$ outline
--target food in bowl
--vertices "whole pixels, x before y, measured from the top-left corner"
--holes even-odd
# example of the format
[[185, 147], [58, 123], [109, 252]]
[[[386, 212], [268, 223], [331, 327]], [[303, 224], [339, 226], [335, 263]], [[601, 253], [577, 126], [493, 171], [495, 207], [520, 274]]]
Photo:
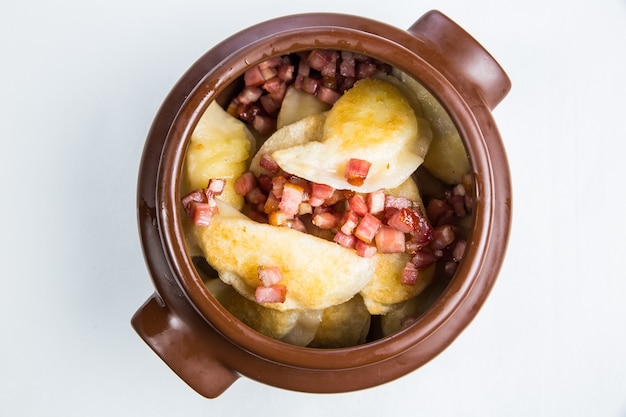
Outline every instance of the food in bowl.
[[347, 51], [315, 50], [271, 58], [252, 67], [242, 76], [242, 87], [224, 107], [213, 100], [196, 126], [187, 149], [181, 189], [188, 247], [211, 293], [238, 319], [265, 335], [294, 345], [324, 348], [354, 346], [400, 330], [423, 312], [442, 290], [462, 258], [471, 218], [473, 188], [469, 162], [458, 131], [440, 104], [416, 80], [380, 61]]

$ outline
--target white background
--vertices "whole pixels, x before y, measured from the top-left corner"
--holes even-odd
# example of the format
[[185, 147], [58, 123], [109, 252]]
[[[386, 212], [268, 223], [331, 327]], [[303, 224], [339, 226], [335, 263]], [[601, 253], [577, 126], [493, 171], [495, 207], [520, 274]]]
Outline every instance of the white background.
[[[411, 415], [434, 416], [626, 416], [626, 293], [624, 195], [626, 96], [626, 0], [497, 2], [487, 0], [346, 2], [319, 0], [311, 2], [259, 1], [77, 1], [1, 0], [0, 5], [0, 264], [0, 416], [256, 416]], [[456, 342], [426, 366], [384, 386], [353, 393], [330, 395], [293, 393], [241, 378], [216, 400], [201, 398], [168, 369], [131, 329], [130, 317], [153, 291], [138, 240], [135, 209], [136, 178], [143, 142], [161, 101], [184, 71], [210, 47], [242, 28], [279, 15], [312, 11], [332, 11], [361, 14], [405, 29], [429, 9], [439, 9], [465, 28], [495, 56], [512, 78], [513, 89], [494, 113], [509, 155], [514, 187], [514, 223], [507, 257], [496, 286], [478, 316]]]

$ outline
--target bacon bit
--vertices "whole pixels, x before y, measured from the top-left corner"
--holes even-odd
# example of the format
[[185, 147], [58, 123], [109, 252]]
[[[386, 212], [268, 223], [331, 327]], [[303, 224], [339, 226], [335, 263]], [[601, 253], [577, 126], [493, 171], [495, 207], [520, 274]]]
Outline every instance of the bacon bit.
[[423, 268], [428, 266], [436, 262], [437, 258], [432, 252], [424, 250], [419, 250], [421, 251], [416, 252], [414, 256], [412, 257], [411, 262], [418, 268]]
[[207, 193], [211, 193], [211, 195], [216, 196], [221, 194], [225, 187], [226, 181], [227, 180], [223, 179], [214, 178], [209, 181], [207, 189]]
[[311, 185], [311, 199], [315, 198], [320, 200], [323, 202], [328, 199], [332, 197], [335, 190], [334, 188], [330, 186], [325, 184], [321, 184], [313, 182]]
[[295, 218], [287, 220], [286, 226], [294, 230], [306, 233], [308, 232], [304, 223], [300, 218], [296, 217]]
[[342, 95], [337, 91], [324, 85], [320, 85], [317, 90], [316, 95], [320, 101], [331, 105], [335, 103]]
[[386, 198], [384, 190], [381, 189], [367, 194], [367, 203], [370, 213], [374, 215], [380, 214], [384, 211]]
[[265, 116], [260, 114], [256, 114], [252, 121], [252, 125], [255, 130], [260, 133], [264, 135], [268, 134], [275, 130], [276, 123], [275, 119], [269, 116]]
[[270, 303], [274, 302], [283, 303], [286, 298], [287, 289], [285, 285], [276, 284], [268, 287], [260, 286], [256, 288], [255, 293], [255, 301], [259, 303]]
[[376, 246], [367, 243], [362, 241], [363, 240], [357, 240], [356, 243], [355, 247], [357, 255], [367, 258], [374, 256], [376, 254], [377, 250]]
[[384, 253], [400, 253], [405, 251], [405, 234], [390, 226], [386, 225], [382, 225], [375, 237], [376, 246], [379, 252]]
[[321, 83], [322, 82], [318, 79], [310, 77], [304, 77], [302, 81], [302, 84], [301, 89], [306, 92], [310, 94], [315, 95]]
[[406, 266], [402, 269], [401, 282], [403, 285], [415, 285], [417, 281], [419, 274], [419, 270], [412, 262], [407, 262]]
[[263, 154], [260, 159], [259, 162], [260, 166], [275, 175], [279, 174], [280, 170], [281, 170], [280, 167], [270, 154]]
[[443, 249], [452, 243], [453, 243], [456, 237], [453, 227], [450, 225], [442, 225], [434, 228], [432, 232], [432, 239], [431, 246], [435, 249]]
[[354, 186], [362, 186], [368, 174], [371, 164], [370, 162], [361, 159], [351, 158], [348, 162], [345, 171], [344, 175], [348, 183]]
[[313, 208], [308, 201], [304, 201], [300, 203], [298, 207], [298, 211], [297, 215], [300, 216], [313, 213]]
[[298, 185], [294, 184], [290, 182], [286, 182], [283, 188], [282, 195], [280, 198], [279, 209], [292, 219], [298, 212], [299, 206], [303, 199], [304, 191], [302, 187]]
[[268, 216], [268, 222], [270, 225], [277, 226], [285, 226], [287, 225], [289, 220], [293, 218], [293, 216], [290, 216], [286, 214], [280, 210], [275, 210], [277, 211], [272, 211]]
[[277, 197], [272, 193], [270, 193], [264, 205], [263, 209], [264, 213], [269, 214], [280, 209], [279, 208], [280, 199]]
[[282, 198], [283, 190], [286, 183], [288, 182], [286, 178], [282, 176], [277, 176], [272, 179], [272, 188], [271, 193], [275, 195], [278, 199]]
[[206, 194], [203, 189], [199, 189], [189, 193], [182, 198], [181, 202], [188, 216], [188, 217], [192, 218], [192, 207], [193, 203], [207, 203], [208, 199]]
[[259, 100], [263, 108], [267, 113], [271, 115], [275, 115], [280, 109], [281, 103], [282, 101], [282, 97], [274, 97], [274, 95], [263, 95]]
[[356, 194], [348, 199], [349, 209], [353, 211], [358, 215], [362, 217], [368, 214], [369, 210], [368, 206], [364, 198], [360, 194]]
[[351, 249], [355, 248], [358, 239], [353, 235], [349, 234], [346, 234], [340, 231], [338, 231], [335, 235], [333, 239], [333, 241], [344, 247]]
[[379, 219], [372, 215], [367, 212], [364, 217], [363, 217], [354, 231], [354, 235], [359, 239], [369, 244], [373, 241], [382, 223]]
[[244, 83], [246, 87], [259, 86], [265, 82], [265, 79], [261, 71], [260, 67], [257, 65], [247, 70], [244, 74]]
[[278, 78], [285, 82], [289, 82], [293, 80], [294, 76], [295, 66], [291, 64], [290, 63], [288, 59], [285, 60], [285, 61], [281, 63], [278, 67], [278, 75], [277, 73]]
[[310, 67], [321, 72], [325, 68], [330, 64], [334, 65], [339, 57], [339, 52], [335, 50], [325, 49], [317, 49], [311, 51], [308, 55], [307, 60]]
[[385, 195], [385, 208], [393, 208], [398, 209], [407, 208], [411, 207], [412, 204], [410, 200], [405, 197], [397, 197], [389, 195]]
[[359, 222], [359, 217], [355, 212], [351, 210], [345, 211], [342, 219], [340, 223], [341, 225], [341, 232], [347, 235], [351, 235], [356, 228]]
[[440, 199], [431, 199], [426, 206], [426, 210], [428, 217], [433, 225], [439, 225], [444, 224], [450, 222], [454, 215], [453, 211], [450, 207], [444, 200]]
[[260, 174], [257, 180], [259, 186], [264, 192], [268, 193], [272, 191], [273, 185], [273, 177], [270, 176], [262, 173], [263, 174]]
[[263, 89], [257, 85], [252, 85], [245, 87], [237, 97], [237, 100], [241, 103], [246, 104], [250, 104], [255, 102], [260, 99], [263, 93]]
[[452, 257], [453, 261], [458, 262], [462, 260], [465, 250], [466, 246], [466, 241], [461, 239], [459, 239], [455, 244], [452, 250]]
[[260, 205], [264, 205], [267, 199], [267, 197], [265, 193], [258, 187], [254, 187], [253, 189], [248, 192], [245, 196], [246, 201], [250, 204], [255, 206]]
[[315, 214], [312, 219], [313, 224], [321, 229], [325, 229], [326, 230], [331, 229], [337, 225], [340, 220], [337, 215], [331, 212], [320, 212], [322, 213]]
[[213, 203], [202, 203], [193, 201], [190, 206], [190, 217], [193, 222], [196, 226], [208, 226], [210, 223], [213, 216], [218, 213], [218, 207]]
[[282, 272], [279, 266], [258, 266], [257, 270], [258, 276], [261, 282], [264, 287], [269, 287], [273, 285], [278, 284], [283, 278]]
[[388, 219], [387, 224], [404, 233], [409, 233], [414, 232], [417, 228], [420, 220], [414, 211], [407, 208], [403, 208], [398, 210]]

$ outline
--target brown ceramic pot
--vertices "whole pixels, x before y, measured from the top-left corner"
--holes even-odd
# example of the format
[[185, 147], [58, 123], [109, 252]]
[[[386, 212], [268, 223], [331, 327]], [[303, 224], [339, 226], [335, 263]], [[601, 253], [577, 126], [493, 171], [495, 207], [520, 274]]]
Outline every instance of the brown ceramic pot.
[[[414, 371], [444, 350], [472, 320], [490, 292], [502, 264], [510, 228], [511, 194], [508, 162], [491, 111], [510, 90], [510, 81], [499, 65], [470, 35], [441, 13], [431, 10], [405, 31], [367, 18], [336, 14], [305, 14], [282, 17], [256, 25], [232, 36], [210, 50], [191, 66], [171, 91], [156, 116], [146, 142], [139, 173], [138, 196], [138, 221], [145, 258], [156, 291], [131, 319], [133, 327], [148, 345], [189, 385], [204, 397], [217, 397], [241, 375], [270, 385], [291, 390], [320, 393], [353, 391], [382, 384]], [[385, 61], [417, 79], [441, 102], [455, 123], [464, 141], [475, 177], [476, 202], [473, 223], [465, 255], [455, 275], [435, 303], [407, 328], [388, 337], [350, 348], [318, 349], [293, 346], [263, 336], [236, 319], [212, 297], [198, 275], [185, 248], [179, 203], [179, 181], [187, 144], [197, 121], [210, 102], [228, 94], [229, 87], [248, 68], [270, 56], [317, 48], [327, 48], [354, 51]]]

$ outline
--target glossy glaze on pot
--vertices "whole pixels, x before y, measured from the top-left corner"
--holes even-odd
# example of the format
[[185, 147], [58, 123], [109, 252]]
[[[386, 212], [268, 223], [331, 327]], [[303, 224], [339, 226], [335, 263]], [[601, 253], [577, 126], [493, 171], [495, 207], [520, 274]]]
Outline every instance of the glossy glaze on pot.
[[[346, 392], [382, 384], [411, 372], [436, 356], [452, 342], [476, 315], [493, 285], [502, 263], [510, 229], [511, 195], [508, 161], [491, 112], [510, 90], [510, 81], [498, 64], [470, 35], [441, 13], [431, 10], [406, 31], [362, 17], [333, 14], [307, 14], [283, 17], [254, 26], [230, 37], [202, 56], [179, 81], [165, 100], [148, 135], [140, 167], [138, 191], [138, 221], [145, 257], [156, 291], [133, 317], [132, 324], [141, 337], [187, 384], [206, 397], [216, 397], [241, 375], [281, 388], [310, 392]], [[247, 69], [271, 56], [317, 48], [328, 48], [358, 52], [384, 61], [414, 77], [440, 101], [455, 123], [467, 149], [475, 179], [476, 201], [473, 224], [464, 258], [451, 282], [434, 304], [409, 327], [388, 337], [350, 348], [320, 349], [297, 347], [265, 337], [234, 318], [208, 291], [187, 253], [181, 221], [179, 182], [187, 144], [197, 121], [213, 99], [223, 103], [232, 92], [229, 88]]]

